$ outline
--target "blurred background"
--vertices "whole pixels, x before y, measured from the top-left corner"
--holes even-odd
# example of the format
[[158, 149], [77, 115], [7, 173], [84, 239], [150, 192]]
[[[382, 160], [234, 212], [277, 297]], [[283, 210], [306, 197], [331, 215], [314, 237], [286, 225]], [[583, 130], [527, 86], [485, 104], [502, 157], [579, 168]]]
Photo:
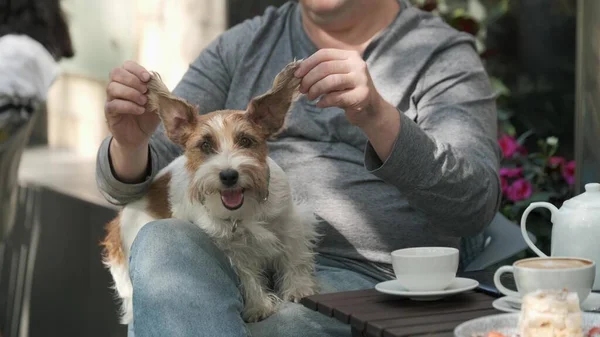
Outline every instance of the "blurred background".
[[[130, 59], [160, 73], [170, 89], [175, 86], [191, 62], [207, 44], [228, 28], [263, 12], [267, 6], [280, 6], [284, 0], [63, 0], [61, 4], [67, 18], [75, 56], [59, 61], [60, 74], [50, 88], [46, 99], [35, 110], [19, 138], [0, 133], [0, 209], [5, 216], [0, 218], [0, 333], [5, 337], [48, 336], [125, 336], [125, 328], [117, 324], [115, 303], [109, 287], [110, 275], [102, 268], [98, 243], [102, 238], [104, 224], [115, 215], [116, 208], [105, 201], [96, 189], [94, 177], [96, 150], [108, 133], [103, 114], [105, 91], [110, 70]], [[549, 201], [560, 206], [564, 200], [582, 192], [583, 183], [600, 181], [600, 68], [600, 0], [413, 0], [414, 5], [439, 16], [451, 25], [476, 37], [480, 54], [498, 94], [498, 140], [504, 154], [502, 165], [503, 201], [500, 213], [514, 224], [531, 201]], [[544, 251], [549, 251], [550, 223], [548, 213], [532, 215], [530, 228]], [[510, 258], [528, 256], [529, 252], [522, 250]], [[0, 5], [11, 1], [0, 0]]]

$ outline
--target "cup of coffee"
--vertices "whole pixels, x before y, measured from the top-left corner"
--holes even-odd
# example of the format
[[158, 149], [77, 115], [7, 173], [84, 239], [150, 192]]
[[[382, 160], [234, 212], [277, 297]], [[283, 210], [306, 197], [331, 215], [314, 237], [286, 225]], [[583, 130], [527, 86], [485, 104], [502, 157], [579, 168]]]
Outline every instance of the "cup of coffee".
[[[536, 257], [517, 261], [511, 266], [504, 266], [499, 268], [494, 275], [494, 282], [499, 291], [505, 295], [515, 297], [521, 297], [528, 293], [538, 290], [559, 290], [563, 289], [578, 293], [580, 304], [590, 295], [594, 283], [596, 266], [594, 261], [582, 258], [560, 257], [550, 257], [540, 258]], [[502, 285], [501, 276], [506, 273], [513, 273], [518, 292], [511, 290]]]
[[459, 253], [458, 249], [447, 247], [416, 247], [397, 250], [391, 253], [393, 269], [398, 282], [404, 288], [410, 291], [433, 291], [446, 289], [453, 281], [456, 277], [459, 261]]

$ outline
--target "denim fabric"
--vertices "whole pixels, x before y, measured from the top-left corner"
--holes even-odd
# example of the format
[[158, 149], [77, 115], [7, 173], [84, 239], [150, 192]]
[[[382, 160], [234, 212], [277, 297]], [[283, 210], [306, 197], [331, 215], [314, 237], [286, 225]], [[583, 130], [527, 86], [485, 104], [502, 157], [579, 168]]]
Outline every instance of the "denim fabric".
[[[189, 223], [176, 220], [162, 220], [147, 224], [139, 233], [132, 247], [130, 269], [134, 292], [133, 302], [134, 310], [134, 322], [129, 328], [129, 337], [168, 336], [176, 337], [191, 336], [224, 336], [233, 337], [242, 336], [265, 337], [275, 336], [282, 337], [302, 336], [323, 337], [350, 337], [350, 328], [346, 325], [295, 303], [285, 303], [277, 313], [261, 322], [249, 324], [244, 323], [240, 315], [243, 304], [237, 276], [224, 255], [201, 229]], [[316, 271], [322, 293], [371, 288], [378, 282], [370, 277], [345, 268], [343, 264], [319, 256]]]

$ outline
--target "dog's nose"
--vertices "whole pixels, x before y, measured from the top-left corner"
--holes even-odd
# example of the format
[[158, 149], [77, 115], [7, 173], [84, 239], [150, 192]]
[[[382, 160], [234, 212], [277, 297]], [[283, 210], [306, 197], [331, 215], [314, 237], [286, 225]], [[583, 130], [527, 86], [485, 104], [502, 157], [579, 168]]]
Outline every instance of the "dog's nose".
[[233, 169], [228, 169], [221, 171], [219, 175], [221, 181], [224, 186], [230, 187], [236, 184], [238, 180], [239, 175], [238, 171], [237, 171]]

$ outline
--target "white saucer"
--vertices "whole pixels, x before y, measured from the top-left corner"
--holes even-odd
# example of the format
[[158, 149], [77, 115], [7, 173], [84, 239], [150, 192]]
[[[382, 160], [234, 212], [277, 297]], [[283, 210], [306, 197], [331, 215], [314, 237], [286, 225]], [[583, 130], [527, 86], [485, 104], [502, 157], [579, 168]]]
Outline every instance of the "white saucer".
[[492, 307], [496, 309], [497, 310], [509, 313], [519, 312], [520, 310], [520, 302], [519, 304], [519, 308], [515, 308], [515, 307], [512, 301], [514, 299], [505, 296], [497, 299], [492, 302]]
[[425, 301], [431, 301], [440, 299], [449, 296], [474, 289], [480, 285], [478, 281], [466, 278], [459, 278], [457, 277], [450, 286], [443, 290], [435, 291], [409, 291], [402, 287], [397, 280], [392, 280], [379, 283], [375, 287], [376, 290], [383, 293], [396, 296], [407, 297], [414, 300]]
[[[519, 298], [506, 296], [497, 299], [491, 304], [495, 309], [506, 312], [519, 312], [521, 305], [521, 299]], [[592, 311], [600, 309], [600, 293], [591, 293], [581, 305], [581, 311]]]

